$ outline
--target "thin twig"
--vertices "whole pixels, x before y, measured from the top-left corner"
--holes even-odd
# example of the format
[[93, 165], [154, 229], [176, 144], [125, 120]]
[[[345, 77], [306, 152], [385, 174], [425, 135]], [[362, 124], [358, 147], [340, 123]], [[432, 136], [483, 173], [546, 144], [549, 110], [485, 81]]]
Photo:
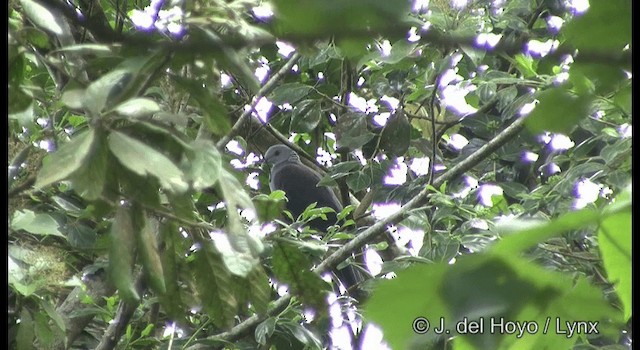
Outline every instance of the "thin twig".
[[251, 105], [240, 117], [233, 126], [231, 131], [224, 136], [216, 143], [216, 147], [220, 150], [222, 150], [230, 140], [238, 134], [243, 127], [246, 119], [250, 117], [255, 110], [255, 108], [260, 99], [268, 94], [276, 87], [276, 83], [297, 63], [301, 56], [300, 54], [294, 53], [278, 72], [271, 76], [254, 98], [254, 101]]
[[[109, 350], [114, 349], [122, 336], [125, 332], [131, 320], [138, 305], [126, 302], [121, 300], [118, 306], [116, 314], [113, 320], [109, 325], [95, 350]], [[144, 289], [144, 279], [142, 271], [138, 271], [135, 282], [135, 287], [140, 294]]]

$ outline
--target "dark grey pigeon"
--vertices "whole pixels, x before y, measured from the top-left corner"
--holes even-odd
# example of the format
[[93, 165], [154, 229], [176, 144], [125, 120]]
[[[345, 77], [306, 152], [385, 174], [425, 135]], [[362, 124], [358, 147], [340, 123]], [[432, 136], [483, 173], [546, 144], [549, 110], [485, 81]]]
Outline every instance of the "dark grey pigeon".
[[[286, 207], [296, 219], [310, 205], [315, 202], [317, 208], [326, 207], [334, 209], [336, 213], [340, 212], [343, 208], [333, 191], [327, 187], [317, 185], [322, 176], [310, 168], [302, 164], [297, 153], [285, 145], [274, 145], [269, 148], [264, 156], [266, 163], [271, 165], [270, 180], [270, 191], [281, 190], [285, 192], [288, 200]], [[335, 273], [348, 290], [363, 278], [360, 274], [352, 265], [347, 265], [347, 267]], [[328, 227], [336, 223], [338, 217], [333, 213], [327, 213], [327, 220], [317, 219], [311, 221], [309, 225], [322, 233], [326, 232]]]
[[[274, 145], [269, 148], [265, 154], [264, 158], [266, 162], [272, 166], [270, 174], [270, 191], [281, 190], [285, 192], [288, 200], [286, 207], [296, 219], [310, 205], [315, 202], [317, 208], [326, 207], [332, 208], [336, 213], [340, 212], [343, 208], [333, 191], [329, 188], [324, 186], [316, 186], [321, 178], [320, 174], [302, 164], [297, 153], [285, 145]], [[329, 226], [334, 225], [338, 219], [334, 213], [327, 213], [327, 220], [317, 219], [310, 222], [310, 226], [319, 231], [326, 232]]]

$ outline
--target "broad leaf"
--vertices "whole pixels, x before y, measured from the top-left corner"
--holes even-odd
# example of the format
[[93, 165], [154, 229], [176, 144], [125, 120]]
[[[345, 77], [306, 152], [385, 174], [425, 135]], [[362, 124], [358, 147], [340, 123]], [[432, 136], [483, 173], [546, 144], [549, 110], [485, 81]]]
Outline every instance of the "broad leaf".
[[206, 246], [195, 252], [195, 259], [192, 263], [191, 271], [193, 272], [196, 285], [204, 309], [218, 327], [229, 327], [233, 325], [238, 305], [238, 301], [234, 295], [232, 279], [223, 262], [220, 256], [210, 247]]
[[71, 37], [71, 32], [69, 26], [63, 17], [58, 12], [54, 12], [37, 1], [29, 0], [21, 0], [20, 2], [25, 12], [31, 21], [32, 21], [40, 27], [53, 34], [59, 37]]
[[39, 213], [37, 214], [30, 210], [25, 209], [16, 211], [13, 216], [11, 222], [11, 228], [15, 230], [23, 230], [33, 234], [42, 235], [51, 235], [66, 238], [59, 230], [59, 223], [48, 214]]
[[200, 109], [204, 115], [204, 121], [211, 132], [216, 135], [225, 135], [231, 128], [231, 126], [225, 105], [214, 95], [214, 91], [202, 82], [175, 75], [169, 75], [173, 80], [188, 93], [191, 98], [199, 105]]
[[589, 110], [590, 96], [576, 96], [561, 88], [545, 90], [538, 95], [539, 102], [535, 107], [529, 116], [526, 122], [529, 129], [533, 132], [541, 132], [546, 131], [564, 133], [569, 133], [581, 119], [587, 117]]
[[312, 91], [312, 87], [310, 86], [298, 83], [287, 83], [279, 86], [273, 90], [269, 96], [269, 100], [273, 103], [277, 105], [281, 105], [285, 103], [293, 104], [297, 102], [303, 98], [307, 95]]
[[346, 113], [339, 119], [335, 131], [339, 148], [344, 148], [352, 150], [362, 147], [364, 145], [374, 137], [374, 134], [367, 129], [367, 115], [358, 113]]
[[150, 285], [157, 294], [162, 295], [166, 292], [163, 269], [163, 268], [158, 249], [156, 236], [159, 232], [154, 232], [154, 228], [151, 224], [152, 222], [144, 215], [138, 219], [141, 225], [143, 226], [138, 234], [136, 234], [138, 251], [140, 255], [143, 268]]
[[84, 93], [83, 100], [83, 106], [94, 116], [98, 116], [108, 105], [108, 103], [112, 102], [115, 98], [123, 93], [126, 86], [132, 79], [132, 73], [126, 69], [120, 68], [112, 71], [102, 76], [97, 80], [88, 86]]
[[616, 198], [616, 207], [625, 207], [628, 208], [607, 217], [601, 222], [598, 234], [598, 240], [604, 266], [607, 272], [607, 277], [610, 282], [615, 284], [616, 291], [622, 303], [624, 310], [624, 321], [628, 320], [632, 314], [632, 290], [631, 285], [632, 279], [631, 262], [632, 251], [631, 247], [632, 235], [631, 226], [632, 220], [630, 191], [625, 191]]
[[275, 24], [281, 33], [294, 32], [305, 35], [309, 38], [318, 37], [328, 37], [332, 35], [342, 35], [351, 31], [360, 31], [367, 30], [371, 32], [382, 31], [387, 28], [398, 25], [409, 11], [409, 2], [398, 0], [358, 0], [346, 2], [338, 0], [307, 0], [300, 2], [289, 0], [278, 0], [273, 2], [278, 16]]
[[[600, 290], [592, 286], [581, 277], [575, 284], [561, 273], [545, 270], [522, 258], [504, 255], [477, 255], [464, 257], [452, 265], [446, 263], [418, 265], [397, 273], [397, 278], [380, 282], [365, 305], [365, 318], [381, 327], [387, 340], [392, 348], [423, 347], [436, 341], [438, 335], [435, 331], [442, 323], [449, 334], [462, 333], [465, 342], [473, 345], [475, 349], [521, 349], [524, 344], [530, 344], [530, 348], [569, 348], [578, 339], [558, 336], [556, 330], [543, 332], [542, 328], [549, 319], [554, 327], [556, 320], [564, 321], [589, 320], [600, 324], [599, 332], [610, 333], [610, 319], [619, 322], [618, 314], [603, 298]], [[505, 332], [489, 332], [490, 322], [535, 322], [539, 328], [534, 332], [525, 332], [518, 338]], [[470, 332], [464, 326], [470, 322], [484, 322], [484, 333]], [[428, 325], [427, 332], [414, 333], [411, 325], [416, 326], [423, 330], [423, 326]]]
[[173, 192], [180, 193], [186, 191], [188, 187], [185, 175], [171, 160], [159, 152], [149, 146], [118, 131], [114, 131], [108, 137], [109, 147], [120, 163], [137, 174], [143, 176], [153, 175], [160, 181], [162, 187]]
[[631, 43], [631, 0], [615, 0], [613, 1], [591, 1], [588, 9], [586, 13], [568, 22], [563, 28], [568, 43], [578, 49], [593, 50], [601, 50], [605, 52], [612, 50], [620, 50], [626, 45]]
[[133, 226], [131, 209], [124, 206], [118, 206], [111, 228], [111, 241], [109, 253], [109, 270], [111, 278], [118, 290], [121, 298], [129, 302], [136, 303], [141, 299], [136, 289], [133, 275], [134, 261], [135, 263], [136, 233]]
[[187, 175], [192, 184], [193, 188], [198, 191], [212, 186], [218, 181], [221, 169], [221, 156], [216, 147], [212, 142], [203, 140], [197, 140], [191, 144], [194, 154], [193, 159], [189, 162], [190, 167], [187, 173]]
[[291, 130], [297, 132], [311, 132], [318, 126], [322, 118], [321, 102], [314, 100], [304, 100], [296, 105], [293, 111], [291, 123]]
[[86, 160], [82, 167], [72, 174], [71, 179], [74, 189], [79, 195], [88, 200], [97, 200], [102, 196], [105, 185], [109, 185], [107, 180], [113, 178], [113, 174], [111, 171], [113, 162], [115, 163], [110, 155], [104, 133], [97, 133], [93, 148], [90, 155]]
[[35, 335], [33, 319], [30, 312], [27, 308], [23, 308], [20, 314], [20, 322], [16, 337], [16, 350], [26, 350], [33, 349], [34, 345]]
[[95, 134], [94, 130], [90, 130], [73, 137], [69, 142], [64, 144], [55, 152], [49, 155], [45, 160], [43, 166], [39, 172], [34, 187], [39, 189], [53, 183], [66, 179], [73, 173], [84, 166], [85, 160], [90, 153], [94, 142]]
[[139, 118], [149, 116], [161, 110], [160, 106], [154, 101], [150, 99], [146, 98], [135, 98], [126, 101], [120, 104], [114, 108], [114, 111], [124, 116], [135, 118]]
[[274, 246], [273, 265], [273, 270], [278, 280], [288, 285], [292, 293], [300, 297], [303, 303], [312, 307], [319, 311], [325, 309], [325, 301], [326, 295], [321, 292], [330, 290], [329, 285], [316, 274], [311, 271], [312, 266], [307, 255], [305, 254], [294, 245], [285, 241], [280, 241]]

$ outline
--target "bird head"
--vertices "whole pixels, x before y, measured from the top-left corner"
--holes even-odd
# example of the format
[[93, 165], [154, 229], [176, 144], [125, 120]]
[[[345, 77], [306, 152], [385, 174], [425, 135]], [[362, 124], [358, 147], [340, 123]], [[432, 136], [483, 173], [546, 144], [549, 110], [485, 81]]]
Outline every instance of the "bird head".
[[296, 152], [291, 149], [285, 145], [279, 144], [270, 147], [264, 155], [264, 159], [266, 163], [273, 166], [279, 164], [286, 162], [300, 162], [299, 157]]

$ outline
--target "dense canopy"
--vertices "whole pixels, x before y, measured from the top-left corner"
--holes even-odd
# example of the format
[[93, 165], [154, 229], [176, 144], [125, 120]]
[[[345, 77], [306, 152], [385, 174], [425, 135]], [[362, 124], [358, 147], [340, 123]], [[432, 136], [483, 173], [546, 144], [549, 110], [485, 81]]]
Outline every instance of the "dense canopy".
[[[9, 349], [323, 349], [631, 349], [631, 0], [574, 0], [415, 0], [151, 0], [10, 0], [8, 6], [8, 215], [8, 315]], [[295, 151], [304, 165], [322, 176], [317, 191], [334, 191], [341, 205], [296, 207], [294, 216], [286, 207], [296, 194], [271, 190], [263, 153], [276, 143]], [[346, 293], [327, 275], [346, 266], [368, 277]], [[338, 220], [317, 230], [318, 217]]]

